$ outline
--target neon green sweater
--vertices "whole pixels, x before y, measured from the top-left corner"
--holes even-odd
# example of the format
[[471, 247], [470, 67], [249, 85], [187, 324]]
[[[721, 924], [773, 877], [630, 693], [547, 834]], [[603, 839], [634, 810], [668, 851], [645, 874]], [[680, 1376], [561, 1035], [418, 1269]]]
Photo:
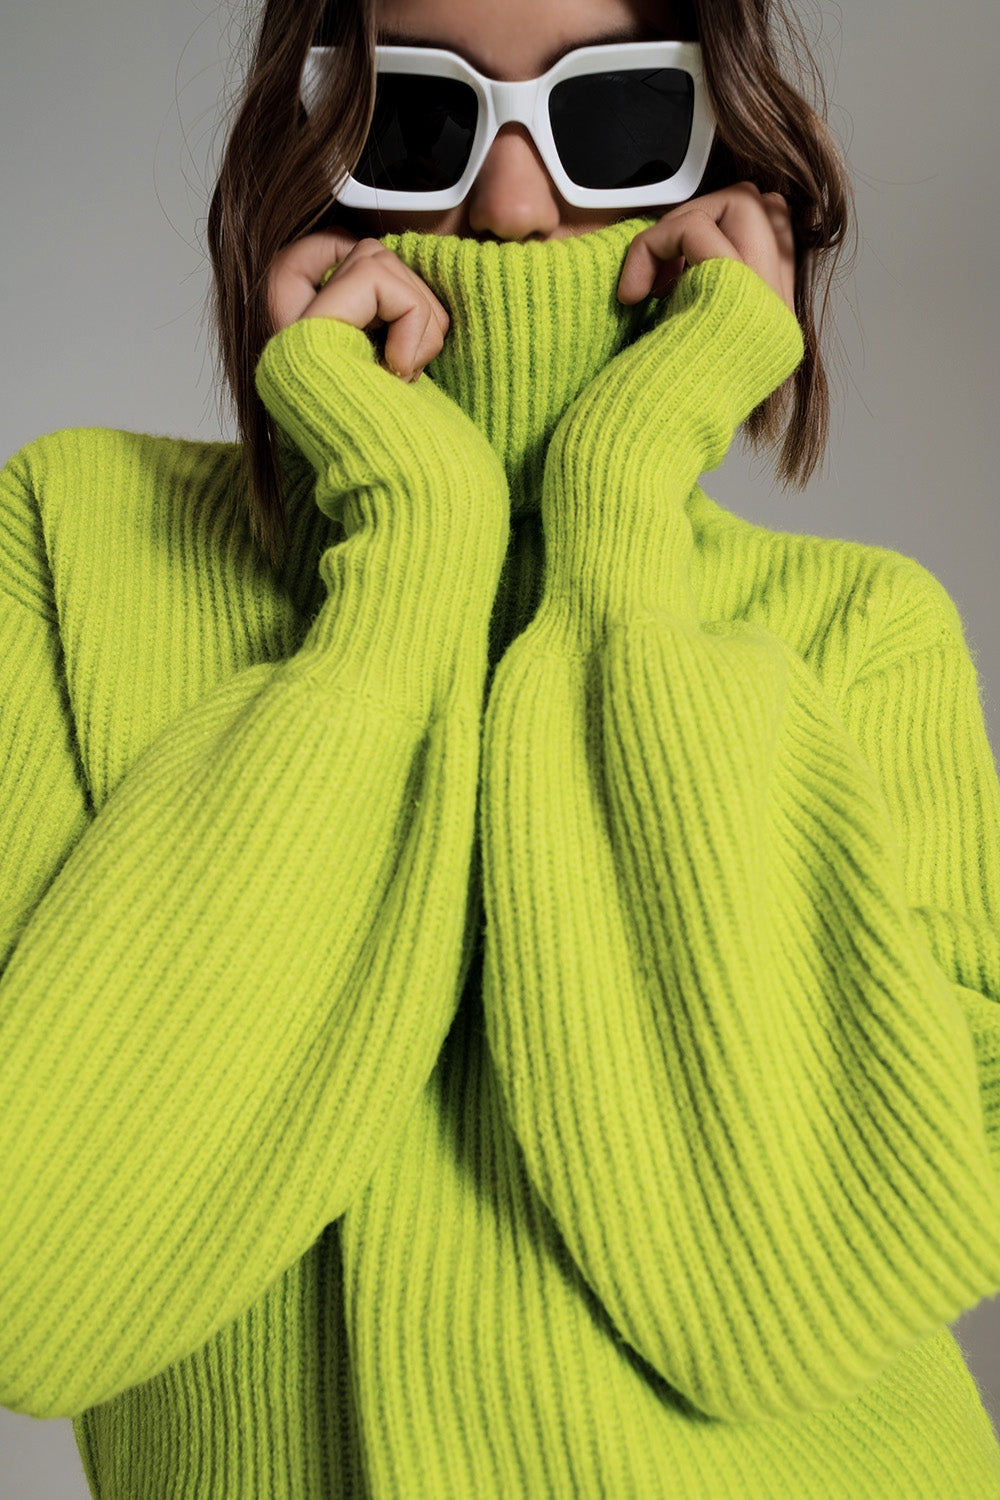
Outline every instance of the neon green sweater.
[[897, 552], [756, 527], [717, 506], [699, 487], [745, 418], [802, 357], [796, 320], [752, 271], [726, 260], [689, 270], [668, 302], [625, 310], [613, 294], [636, 219], [574, 240], [522, 247], [411, 235], [386, 239], [448, 302], [454, 326], [431, 372], [409, 386], [382, 370], [364, 333], [324, 318], [297, 322], [269, 341], [257, 385], [279, 426], [293, 541], [279, 566], [262, 563], [248, 535], [235, 446], [80, 428], [38, 438], [8, 462], [0, 484], [4, 979], [0, 988], [0, 1402], [36, 1416], [72, 1415], [91, 1486], [100, 1500], [549, 1500], [847, 1500], [1000, 1495], [1000, 1448], [947, 1323], [1000, 1287], [1000, 793], [959, 613], [934, 575]]

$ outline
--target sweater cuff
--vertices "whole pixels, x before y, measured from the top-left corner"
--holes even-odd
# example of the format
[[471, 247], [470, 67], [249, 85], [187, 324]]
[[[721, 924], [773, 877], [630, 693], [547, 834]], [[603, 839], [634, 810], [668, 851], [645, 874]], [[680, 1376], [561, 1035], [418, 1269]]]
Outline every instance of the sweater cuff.
[[275, 334], [264, 349], [256, 374], [257, 391], [275, 420], [307, 457], [317, 472], [316, 501], [320, 509], [343, 524], [347, 538], [326, 551], [320, 568], [330, 596], [300, 654], [312, 673], [350, 661], [400, 701], [425, 703], [429, 686], [453, 679], [457, 660], [475, 661], [477, 673], [509, 531], [509, 501], [505, 474], [496, 453], [459, 408], [426, 375], [409, 385], [381, 368], [365, 333], [337, 319], [301, 319]]
[[[722, 464], [738, 426], [797, 369], [804, 355], [804, 339], [796, 315], [758, 273], [738, 260], [715, 258], [692, 268], [682, 277], [668, 303], [665, 317], [654, 332], [655, 339], [663, 332], [662, 356], [670, 371], [669, 391], [660, 390], [688, 433], [694, 478]], [[644, 414], [637, 411], [634, 416], [641, 422]]]
[[691, 269], [680, 280], [659, 324], [613, 360], [572, 406], [554, 436], [547, 457], [542, 503], [548, 562], [548, 600], [575, 618], [574, 634], [594, 623], [665, 609], [696, 619], [689, 577], [692, 542], [685, 506], [700, 475], [722, 462], [739, 424], [795, 370], [803, 355], [803, 337], [794, 314], [756, 272], [737, 260], [713, 259]]

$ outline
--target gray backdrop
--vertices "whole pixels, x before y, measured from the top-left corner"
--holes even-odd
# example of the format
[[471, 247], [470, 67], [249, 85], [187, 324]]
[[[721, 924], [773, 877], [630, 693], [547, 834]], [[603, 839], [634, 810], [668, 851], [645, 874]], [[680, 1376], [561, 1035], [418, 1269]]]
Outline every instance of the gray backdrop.
[[[769, 526], [865, 540], [913, 555], [936, 573], [956, 600], [978, 659], [993, 746], [1000, 734], [1000, 624], [995, 595], [1000, 521], [989, 435], [997, 420], [994, 352], [1000, 342], [1000, 305], [994, 280], [999, 229], [997, 163], [1000, 8], [974, 0], [912, 0], [905, 6], [846, 0], [809, 9], [806, 23], [823, 29], [819, 52], [833, 102], [832, 121], [854, 168], [863, 239], [857, 271], [840, 300], [839, 326], [844, 359], [827, 474], [800, 496], [775, 495], [749, 462], [735, 452], [707, 486], [720, 503]], [[204, 228], [225, 86], [232, 87], [251, 0], [75, 0], [57, 7], [31, 0], [0, 0], [0, 203], [0, 255], [5, 387], [0, 416], [0, 462], [36, 435], [70, 425], [106, 425], [211, 439], [235, 436], [219, 425], [202, 303], [208, 283]], [[68, 1421], [43, 1422], [0, 1409], [0, 1495], [5, 1500], [73, 1500], [88, 1496]], [[955, 1328], [994, 1420], [1000, 1427], [1000, 1297], [961, 1318]]]

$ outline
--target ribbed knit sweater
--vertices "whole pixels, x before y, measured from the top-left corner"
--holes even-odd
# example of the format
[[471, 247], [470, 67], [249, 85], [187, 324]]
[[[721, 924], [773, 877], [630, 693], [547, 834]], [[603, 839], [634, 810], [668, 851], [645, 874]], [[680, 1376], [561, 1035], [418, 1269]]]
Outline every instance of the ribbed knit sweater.
[[948, 1323], [1000, 1287], [1000, 793], [961, 619], [943, 586], [917, 561], [883, 548], [764, 529], [723, 510], [699, 487], [749, 413], [794, 370], [803, 349], [795, 317], [752, 270], [723, 259], [687, 271], [669, 299], [628, 310], [614, 300], [623, 253], [646, 219], [549, 244], [491, 244], [411, 234], [386, 239], [448, 305], [453, 323], [441, 355], [413, 385], [388, 374], [366, 334], [328, 318], [301, 319], [268, 341], [257, 386], [277, 425], [292, 541], [274, 566], [252, 544], [237, 446], [107, 430], [64, 429], [26, 445], [0, 477], [0, 639], [4, 977], [0, 989], [0, 1402], [22, 1413], [72, 1416], [89, 1482], [99, 1500], [922, 1500], [1000, 1497], [1000, 1449]]

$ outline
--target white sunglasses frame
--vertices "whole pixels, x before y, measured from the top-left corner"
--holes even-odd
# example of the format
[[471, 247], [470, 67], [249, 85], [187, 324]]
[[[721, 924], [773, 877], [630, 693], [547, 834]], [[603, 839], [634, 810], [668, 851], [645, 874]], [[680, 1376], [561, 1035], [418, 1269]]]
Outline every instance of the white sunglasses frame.
[[[382, 190], [358, 182], [349, 172], [332, 186], [335, 201], [352, 208], [390, 210], [442, 210], [457, 207], [469, 193], [500, 127], [509, 122], [522, 123], [528, 130], [555, 185], [567, 203], [580, 208], [636, 208], [685, 202], [694, 195], [703, 177], [714, 140], [716, 127], [703, 76], [700, 45], [694, 42], [658, 41], [587, 46], [573, 50], [537, 79], [509, 82], [488, 79], [458, 54], [444, 49], [400, 46], [376, 46], [377, 70], [457, 79], [471, 85], [480, 103], [470, 160], [458, 183], [447, 189], [425, 192]], [[553, 87], [567, 78], [634, 67], [677, 68], [691, 75], [694, 88], [692, 130], [685, 158], [677, 172], [660, 182], [624, 189], [590, 189], [574, 183], [565, 172], [556, 149], [549, 120], [548, 99]], [[326, 58], [338, 49], [331, 47], [311, 47], [308, 52], [301, 77], [300, 100], [309, 115], [322, 94]]]

